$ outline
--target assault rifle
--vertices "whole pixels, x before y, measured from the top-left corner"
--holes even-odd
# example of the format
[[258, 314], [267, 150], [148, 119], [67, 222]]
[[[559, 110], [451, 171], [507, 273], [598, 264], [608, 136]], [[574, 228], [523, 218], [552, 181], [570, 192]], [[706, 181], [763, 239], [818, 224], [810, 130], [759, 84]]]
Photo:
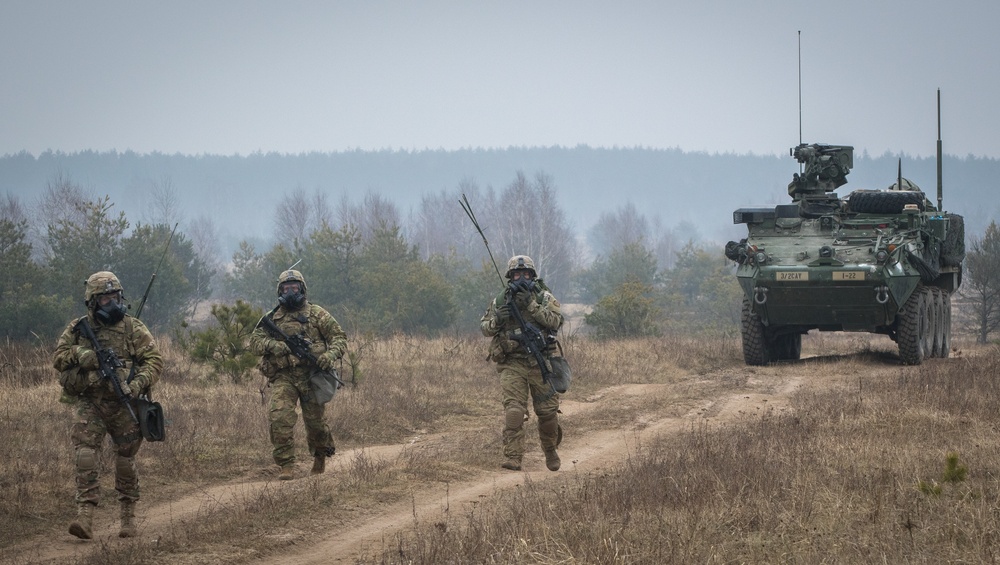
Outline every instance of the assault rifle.
[[[319, 369], [318, 358], [311, 350], [311, 343], [308, 339], [301, 335], [295, 335], [291, 336], [282, 331], [273, 321], [272, 316], [277, 309], [277, 306], [274, 310], [263, 316], [258, 324], [258, 327], [263, 327], [268, 334], [273, 338], [286, 343], [294, 356], [305, 363], [309, 366]], [[344, 382], [333, 372], [321, 371], [326, 375], [332, 377], [337, 383], [337, 388], [344, 387]]]
[[131, 403], [132, 399], [131, 394], [125, 394], [116, 370], [125, 367], [123, 362], [111, 348], [102, 348], [89, 322], [87, 317], [82, 317], [76, 326], [84, 337], [90, 341], [98, 359], [100, 373], [104, 379], [110, 380], [118, 398], [127, 408], [133, 420], [136, 424], [140, 423]]
[[515, 330], [510, 336], [513, 340], [518, 342], [527, 352], [533, 356], [541, 371], [544, 383], [549, 383], [552, 375], [543, 353], [549, 344], [549, 339], [537, 326], [525, 320], [513, 297], [518, 291], [529, 293], [530, 291], [518, 286], [518, 282], [511, 282], [508, 288], [508, 298], [506, 304], [520, 327], [520, 331]]

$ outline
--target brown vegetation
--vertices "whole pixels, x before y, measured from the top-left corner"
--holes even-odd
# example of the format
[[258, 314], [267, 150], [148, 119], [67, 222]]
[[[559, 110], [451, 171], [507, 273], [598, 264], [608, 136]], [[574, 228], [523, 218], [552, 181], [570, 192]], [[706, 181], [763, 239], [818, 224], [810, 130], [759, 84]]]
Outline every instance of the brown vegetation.
[[[657, 338], [610, 343], [569, 337], [564, 344], [575, 372], [564, 415], [567, 451], [606, 430], [641, 430], [655, 421], [676, 421], [673, 431], [635, 443], [607, 465], [584, 471], [568, 456], [560, 473], [525, 473], [518, 488], [497, 487], [474, 504], [457, 503], [434, 516], [413, 511], [409, 525], [396, 524], [387, 537], [350, 557], [361, 562], [404, 563], [526, 562], [637, 563], [688, 562], [978, 562], [995, 560], [998, 534], [1000, 459], [996, 440], [1000, 352], [992, 347], [914, 367], [899, 366], [892, 343], [882, 337], [820, 334], [804, 340], [804, 360], [758, 368], [743, 367], [738, 340]], [[324, 476], [278, 484], [270, 455], [265, 412], [256, 385], [223, 384], [164, 343], [170, 361], [157, 395], [168, 413], [167, 442], [144, 445], [138, 457], [144, 495], [139, 510], [144, 535], [128, 541], [109, 537], [86, 543], [73, 541], [64, 529], [73, 513], [72, 457], [68, 434], [73, 412], [61, 404], [48, 350], [10, 346], [0, 347], [0, 442], [7, 457], [0, 459], [0, 551], [15, 562], [75, 560], [80, 563], [187, 563], [272, 561], [349, 532], [356, 525], [416, 499], [423, 491], [497, 478], [499, 458], [499, 410], [495, 374], [485, 361], [482, 338], [420, 339], [399, 337], [366, 345], [361, 381], [339, 392], [327, 413], [338, 444], [337, 466]], [[109, 530], [116, 514], [107, 450], [102, 470], [103, 503], [94, 530]], [[307, 458], [299, 428], [300, 457]]]

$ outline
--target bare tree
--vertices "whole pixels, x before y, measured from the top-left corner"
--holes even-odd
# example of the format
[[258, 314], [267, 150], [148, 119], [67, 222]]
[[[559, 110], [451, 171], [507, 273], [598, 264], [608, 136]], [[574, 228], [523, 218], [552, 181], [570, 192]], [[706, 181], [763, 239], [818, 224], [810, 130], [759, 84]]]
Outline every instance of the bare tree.
[[415, 212], [411, 213], [408, 231], [411, 243], [417, 245], [421, 257], [426, 259], [434, 255], [447, 256], [454, 252], [458, 257], [465, 258], [478, 262], [484, 251], [481, 238], [459, 203], [464, 194], [473, 207], [473, 211], [477, 213], [482, 206], [478, 186], [470, 179], [463, 179], [456, 190], [450, 192], [442, 190], [439, 194], [425, 194]]
[[11, 193], [7, 193], [0, 205], [0, 220], [5, 220], [16, 223], [28, 222], [28, 214], [18, 198]]
[[495, 235], [490, 235], [491, 244], [496, 239], [497, 247], [494, 251], [508, 257], [517, 254], [526, 254], [533, 258], [540, 276], [544, 276], [549, 286], [567, 288], [576, 255], [576, 239], [562, 209], [557, 203], [557, 193], [551, 177], [541, 172], [537, 173], [534, 182], [530, 182], [520, 170], [513, 181], [496, 199], [490, 190], [486, 195], [495, 228]]
[[393, 228], [402, 226], [400, 214], [395, 204], [377, 192], [369, 191], [365, 196], [362, 220], [362, 236], [365, 240], [369, 240], [376, 230]]
[[328, 202], [326, 193], [316, 190], [313, 197], [310, 224], [310, 233], [324, 226], [332, 226], [333, 216]]
[[212, 218], [206, 214], [202, 214], [189, 223], [187, 233], [191, 240], [194, 252], [202, 262], [212, 270], [217, 270], [221, 265], [221, 251], [219, 243], [219, 232]]
[[990, 334], [1000, 328], [1000, 229], [994, 220], [987, 227], [983, 238], [972, 237], [965, 260], [964, 284], [960, 293], [969, 301], [973, 309], [972, 330], [977, 334], [977, 342], [986, 343]]
[[312, 208], [303, 188], [298, 187], [290, 193], [285, 195], [279, 204], [275, 214], [275, 240], [293, 249], [297, 248], [311, 231]]
[[647, 245], [650, 241], [650, 229], [649, 222], [645, 216], [641, 214], [631, 201], [616, 210], [602, 213], [597, 222], [590, 230], [588, 236], [588, 242], [595, 254], [606, 256], [615, 250], [622, 249], [626, 246], [637, 243]]
[[158, 180], [149, 180], [151, 199], [147, 204], [144, 216], [147, 222], [154, 225], [161, 224], [171, 226], [181, 221], [182, 217], [177, 190], [169, 176], [164, 176]]
[[69, 177], [59, 172], [47, 183], [45, 191], [41, 194], [33, 209], [33, 220], [29, 224], [29, 240], [32, 245], [34, 259], [48, 260], [51, 256], [52, 250], [48, 240], [49, 226], [77, 224], [81, 225], [87, 222], [85, 203], [92, 197], [79, 185], [72, 182]]

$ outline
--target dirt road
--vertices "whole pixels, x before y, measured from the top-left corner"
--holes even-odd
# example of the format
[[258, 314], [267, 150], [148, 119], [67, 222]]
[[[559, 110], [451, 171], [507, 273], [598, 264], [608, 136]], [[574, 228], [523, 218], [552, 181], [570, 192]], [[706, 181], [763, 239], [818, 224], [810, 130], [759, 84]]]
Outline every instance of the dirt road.
[[[524, 471], [472, 471], [464, 482], [443, 484], [438, 488], [422, 488], [407, 501], [380, 506], [373, 501], [363, 517], [317, 541], [313, 536], [307, 544], [290, 540], [278, 556], [245, 555], [243, 561], [258, 563], [349, 563], [392, 546], [393, 534], [413, 525], [415, 518], [425, 523], [449, 512], [458, 512], [496, 492], [530, 482], [564, 480], [573, 473], [587, 473], [611, 467], [624, 460], [645, 441], [658, 435], [676, 433], [699, 421], [722, 424], [737, 417], [766, 410], [789, 411], [789, 398], [804, 383], [813, 388], [831, 386], [843, 379], [838, 375], [817, 376], [808, 363], [792, 363], [761, 368], [741, 368], [689, 378], [684, 386], [691, 387], [686, 403], [679, 411], [676, 405], [657, 408], [656, 397], [666, 392], [669, 385], [657, 384], [628, 385], [606, 388], [586, 398], [574, 398], [572, 392], [564, 398], [562, 409], [565, 421], [583, 420], [589, 412], [640, 407], [641, 414], [633, 413], [629, 427], [575, 435], [570, 428], [561, 449], [562, 469], [557, 473], [546, 471], [541, 454], [537, 450], [525, 457]], [[305, 481], [337, 481], [338, 472], [360, 452], [348, 450], [331, 459], [329, 472], [323, 475], [278, 483], [273, 477], [210, 486], [188, 496], [145, 507], [141, 513], [141, 540], [155, 545], [175, 524], [194, 520], [207, 509], [233, 504], [263, 489], [295, 488]], [[79, 541], [66, 534], [61, 524], [45, 536], [18, 544], [2, 560], [13, 563], [64, 563], [86, 558], [99, 544], [125, 544], [117, 536], [117, 524], [106, 511], [95, 524], [95, 540]], [[431, 444], [442, 436], [422, 435], [401, 444], [364, 448], [366, 455], [391, 461], [405, 449], [419, 449], [421, 444]]]

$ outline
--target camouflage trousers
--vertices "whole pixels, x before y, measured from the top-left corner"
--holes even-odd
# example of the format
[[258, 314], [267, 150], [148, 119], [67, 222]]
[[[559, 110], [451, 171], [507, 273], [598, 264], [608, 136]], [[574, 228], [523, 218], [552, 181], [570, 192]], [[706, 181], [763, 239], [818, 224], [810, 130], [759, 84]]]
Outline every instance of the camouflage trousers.
[[330, 429], [325, 420], [325, 405], [316, 404], [309, 384], [307, 372], [297, 371], [287, 371], [279, 374], [271, 383], [271, 395], [269, 407], [270, 437], [273, 448], [273, 459], [280, 467], [292, 464], [296, 461], [293, 430], [297, 419], [296, 404], [300, 403], [309, 451], [312, 455], [321, 454], [328, 456], [333, 454], [335, 447]]
[[513, 358], [497, 365], [503, 398], [504, 416], [504, 425], [502, 437], [504, 457], [522, 457], [524, 450], [524, 422], [526, 421], [529, 398], [531, 401], [533, 410], [538, 419], [539, 437], [542, 449], [546, 451], [557, 448], [561, 435], [558, 422], [559, 396], [550, 385], [543, 381], [540, 370], [532, 361]]
[[115, 452], [115, 487], [119, 500], [133, 502], [139, 499], [140, 493], [137, 471], [134, 458], [140, 448], [142, 440], [138, 425], [117, 398], [103, 395], [93, 398], [82, 398], [77, 401], [77, 421], [72, 425], [71, 437], [75, 454], [76, 482], [77, 489], [75, 499], [77, 503], [89, 502], [98, 505], [101, 497], [99, 482], [99, 459], [105, 436], [110, 434]]

